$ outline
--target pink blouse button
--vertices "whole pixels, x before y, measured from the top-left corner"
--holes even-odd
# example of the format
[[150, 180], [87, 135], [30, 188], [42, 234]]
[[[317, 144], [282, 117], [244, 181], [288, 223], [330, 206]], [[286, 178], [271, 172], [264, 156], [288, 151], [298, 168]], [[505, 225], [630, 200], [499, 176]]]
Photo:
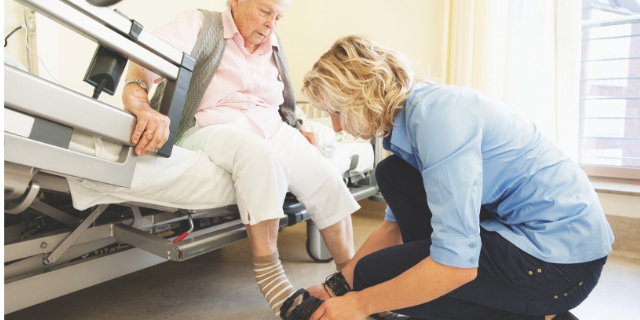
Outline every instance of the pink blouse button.
[[248, 113], [248, 110], [246, 109], [242, 109], [242, 113], [244, 114]]
[[254, 59], [253, 56], [246, 56], [246, 60], [249, 62], [253, 62]]

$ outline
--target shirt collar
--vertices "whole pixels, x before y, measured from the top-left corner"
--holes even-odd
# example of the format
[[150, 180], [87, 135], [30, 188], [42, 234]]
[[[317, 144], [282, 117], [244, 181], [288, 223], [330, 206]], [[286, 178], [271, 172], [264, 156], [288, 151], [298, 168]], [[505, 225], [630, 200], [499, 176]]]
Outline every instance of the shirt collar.
[[395, 116], [394, 121], [395, 125], [394, 125], [391, 137], [389, 141], [391, 145], [395, 146], [400, 149], [407, 153], [412, 154], [412, 150], [410, 142], [408, 138], [407, 132], [406, 119], [405, 117], [406, 115], [405, 111], [406, 107], [406, 103], [404, 108]]
[[[224, 39], [232, 39], [236, 34], [241, 37], [239, 31], [236, 26], [230, 9], [226, 9], [222, 14], [222, 18], [223, 28], [224, 29], [223, 34]], [[280, 49], [277, 37], [274, 32], [270, 36], [270, 42], [271, 46], [278, 50]]]

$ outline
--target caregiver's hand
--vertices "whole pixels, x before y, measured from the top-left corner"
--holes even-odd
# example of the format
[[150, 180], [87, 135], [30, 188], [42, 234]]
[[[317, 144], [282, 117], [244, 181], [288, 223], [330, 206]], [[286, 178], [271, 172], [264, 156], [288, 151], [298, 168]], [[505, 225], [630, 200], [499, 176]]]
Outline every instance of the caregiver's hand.
[[365, 310], [364, 305], [364, 301], [358, 298], [358, 292], [350, 292], [341, 297], [332, 298], [325, 301], [313, 314], [309, 320], [361, 320], [365, 319], [368, 315]]
[[142, 88], [133, 83], [124, 87], [122, 98], [125, 110], [130, 112], [136, 116], [137, 123], [130, 141], [136, 145], [135, 150], [136, 155], [144, 155], [157, 150], [162, 147], [169, 137], [169, 129], [170, 119], [150, 107], [148, 95]]
[[332, 297], [327, 293], [330, 292], [330, 288], [326, 288], [326, 291], [322, 284], [318, 284], [320, 285], [315, 285], [306, 289], [309, 293], [310, 295], [322, 300], [326, 300], [330, 298]]

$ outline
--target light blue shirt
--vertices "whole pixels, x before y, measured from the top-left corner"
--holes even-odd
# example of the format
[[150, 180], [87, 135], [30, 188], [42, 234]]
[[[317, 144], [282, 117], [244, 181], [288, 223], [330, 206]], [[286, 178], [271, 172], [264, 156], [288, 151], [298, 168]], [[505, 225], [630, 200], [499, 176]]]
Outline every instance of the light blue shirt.
[[[600, 205], [598, 198], [585, 173], [553, 143], [542, 135], [533, 124], [524, 120], [505, 104], [477, 91], [461, 87], [419, 83], [415, 86], [403, 109], [396, 117], [391, 136], [384, 139], [384, 147], [409, 163], [421, 172], [429, 206], [432, 213], [431, 258], [440, 264], [464, 268], [477, 267], [481, 248], [480, 226], [489, 231], [494, 231], [522, 250], [543, 261], [555, 263], [581, 263], [604, 257], [610, 252], [614, 237]], [[479, 223], [480, 205], [495, 213], [493, 219]], [[392, 211], [387, 207], [386, 221], [395, 221]]]

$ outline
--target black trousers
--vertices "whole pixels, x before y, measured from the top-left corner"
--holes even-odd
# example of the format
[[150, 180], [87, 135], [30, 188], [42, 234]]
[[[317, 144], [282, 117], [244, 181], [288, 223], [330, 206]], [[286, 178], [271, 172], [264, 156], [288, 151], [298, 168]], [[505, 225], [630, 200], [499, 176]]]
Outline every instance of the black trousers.
[[[417, 318], [433, 320], [446, 319], [543, 319], [545, 315], [561, 314], [575, 307], [585, 300], [598, 281], [607, 257], [590, 262], [574, 264], [561, 264], [549, 263], [536, 258], [519, 249], [497, 233], [481, 229], [482, 246], [477, 278], [444, 296], [424, 304], [394, 311]], [[356, 266], [354, 276], [354, 290], [359, 291], [394, 278], [429, 256], [430, 252], [432, 228], [430, 222], [432, 215], [427, 205], [427, 197], [420, 172], [397, 156], [390, 156], [378, 164], [376, 176], [380, 191], [393, 212], [402, 235], [403, 244], [381, 250], [362, 258]], [[481, 219], [490, 218], [491, 214], [482, 209]]]

